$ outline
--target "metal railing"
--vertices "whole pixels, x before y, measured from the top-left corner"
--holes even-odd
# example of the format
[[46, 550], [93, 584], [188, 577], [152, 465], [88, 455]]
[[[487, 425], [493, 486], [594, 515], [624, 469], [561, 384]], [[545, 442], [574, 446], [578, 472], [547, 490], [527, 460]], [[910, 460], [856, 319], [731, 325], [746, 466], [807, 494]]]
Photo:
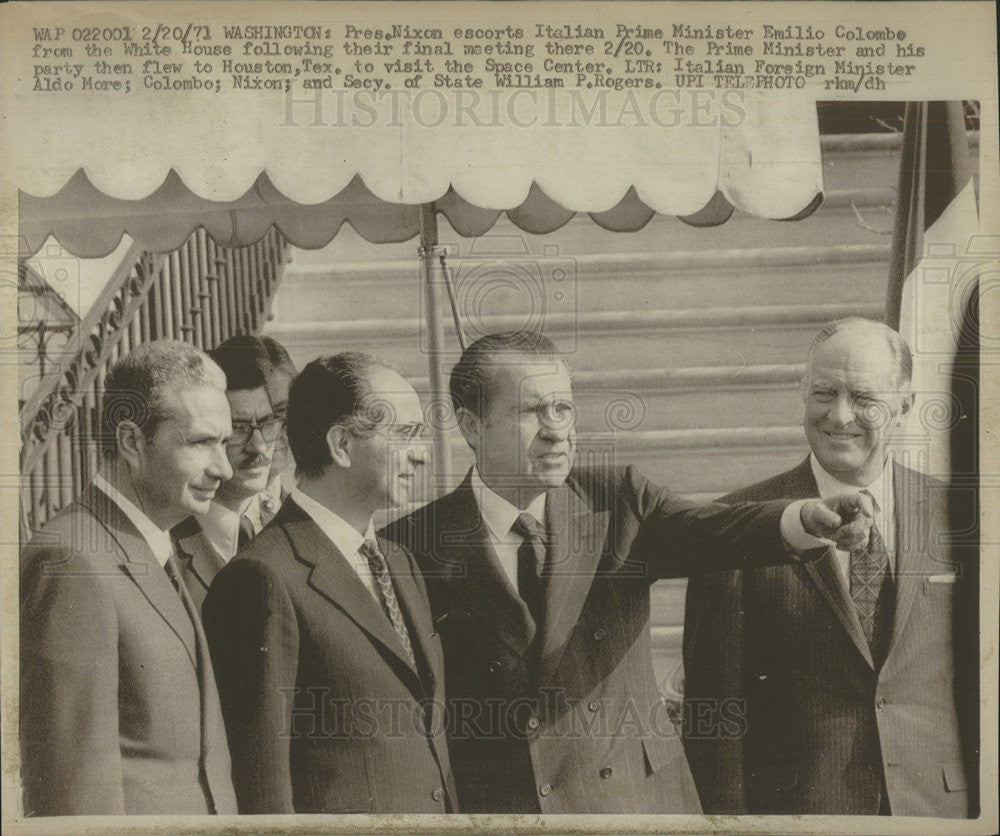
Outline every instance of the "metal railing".
[[34, 343], [40, 358], [45, 358], [48, 371], [21, 407], [21, 532], [22, 541], [80, 492], [99, 467], [103, 384], [108, 369], [135, 345], [163, 338], [179, 339], [208, 350], [237, 333], [258, 333], [266, 320], [290, 246], [275, 229], [255, 244], [237, 249], [221, 248], [200, 228], [178, 250], [161, 256], [133, 246], [71, 338], [61, 346], [57, 357], [46, 356], [47, 322], [29, 322], [19, 327], [21, 347]]

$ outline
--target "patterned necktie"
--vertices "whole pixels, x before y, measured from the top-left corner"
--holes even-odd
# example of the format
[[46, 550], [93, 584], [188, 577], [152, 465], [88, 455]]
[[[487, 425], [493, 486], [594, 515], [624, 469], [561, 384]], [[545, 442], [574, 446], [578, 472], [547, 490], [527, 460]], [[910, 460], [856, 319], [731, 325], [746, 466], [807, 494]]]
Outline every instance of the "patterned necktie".
[[254, 528], [252, 522], [246, 514], [240, 515], [237, 547], [237, 551], [242, 550], [254, 538]]
[[868, 546], [866, 550], [850, 554], [850, 592], [855, 605], [860, 622], [869, 645], [872, 645], [876, 630], [876, 611], [879, 598], [888, 568], [888, 556], [884, 541], [878, 527], [873, 524], [870, 530]]
[[545, 530], [537, 519], [529, 513], [524, 512], [519, 515], [512, 528], [524, 539], [517, 552], [518, 559], [517, 576], [519, 594], [525, 602], [536, 624], [540, 623], [543, 606], [543, 585], [541, 577], [545, 564], [546, 553], [544, 539]]
[[402, 613], [399, 606], [388, 570], [387, 563], [376, 542], [371, 540], [366, 540], [358, 550], [367, 560], [370, 568], [378, 586], [380, 602], [385, 613], [389, 619], [405, 650], [408, 659], [415, 667], [415, 660], [409, 635]]

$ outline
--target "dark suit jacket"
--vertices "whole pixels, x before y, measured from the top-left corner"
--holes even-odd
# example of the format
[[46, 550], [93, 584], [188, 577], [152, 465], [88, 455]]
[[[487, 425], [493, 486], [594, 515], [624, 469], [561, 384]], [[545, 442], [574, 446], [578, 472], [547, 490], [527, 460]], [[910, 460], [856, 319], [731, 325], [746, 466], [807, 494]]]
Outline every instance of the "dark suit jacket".
[[215, 576], [226, 564], [209, 541], [196, 517], [191, 516], [171, 530], [179, 565], [181, 577], [200, 612], [209, 588]]
[[[711, 567], [740, 565], [744, 555], [781, 551], [779, 520], [784, 503], [734, 508], [694, 506], [651, 484], [632, 468], [574, 469], [565, 485], [547, 494], [547, 529], [552, 541], [547, 558], [552, 573], [546, 584], [543, 624], [535, 625], [523, 602], [502, 573], [468, 478], [457, 490], [387, 527], [385, 534], [413, 551], [425, 574], [436, 624], [444, 645], [449, 703], [449, 743], [462, 812], [700, 812], [698, 800], [674, 722], [654, 680], [650, 642], [650, 585], [654, 580]], [[537, 633], [537, 660], [528, 647]]]
[[[940, 536], [947, 530], [945, 486], [897, 464], [893, 473], [896, 513], [896, 600], [892, 638], [883, 664], [877, 670], [832, 549], [816, 563], [711, 574], [689, 580], [684, 643], [687, 723], [685, 744], [707, 813], [879, 813], [883, 779], [893, 815], [968, 816], [970, 768], [963, 761], [959, 704], [976, 692], [977, 683], [956, 676], [954, 645], [976, 640], [974, 634], [961, 636], [954, 626], [956, 596], [964, 595], [970, 567], [955, 563]], [[724, 501], [815, 496], [818, 490], [807, 459], [795, 469], [725, 497]]]
[[21, 673], [20, 726], [25, 813], [31, 815], [104, 814], [183, 814], [236, 813], [225, 732], [206, 642], [200, 624], [193, 620], [139, 531], [109, 498], [92, 486], [42, 530], [23, 551], [21, 571]]
[[408, 554], [388, 543], [382, 544], [418, 662], [415, 670], [386, 615], [352, 568], [315, 522], [290, 498], [271, 523], [215, 577], [202, 611], [215, 664], [234, 764], [233, 774], [241, 813], [339, 812], [400, 813], [445, 812], [452, 808], [454, 793], [443, 726], [443, 675], [440, 643], [432, 625], [423, 583]]

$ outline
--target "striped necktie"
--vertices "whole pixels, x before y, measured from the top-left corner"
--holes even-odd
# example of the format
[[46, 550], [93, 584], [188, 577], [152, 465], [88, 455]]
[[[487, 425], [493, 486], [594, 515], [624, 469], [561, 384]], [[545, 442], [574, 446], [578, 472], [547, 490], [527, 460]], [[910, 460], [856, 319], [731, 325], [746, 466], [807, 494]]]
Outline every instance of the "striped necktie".
[[409, 633], [399, 606], [389, 573], [386, 560], [375, 541], [367, 539], [358, 550], [367, 560], [378, 587], [379, 597], [382, 608], [400, 639], [409, 661], [415, 666], [415, 660]]

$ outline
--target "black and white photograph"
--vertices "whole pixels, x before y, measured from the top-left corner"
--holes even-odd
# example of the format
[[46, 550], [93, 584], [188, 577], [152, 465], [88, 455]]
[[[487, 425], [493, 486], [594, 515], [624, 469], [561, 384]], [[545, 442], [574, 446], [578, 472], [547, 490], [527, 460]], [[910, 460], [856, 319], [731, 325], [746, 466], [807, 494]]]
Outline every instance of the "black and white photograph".
[[995, 6], [986, 3], [474, 2], [94, 2], [13, 2], [0, 9], [3, 258], [2, 667], [4, 828], [12, 833], [153, 832], [991, 833], [997, 830], [997, 378], [1000, 221]]

